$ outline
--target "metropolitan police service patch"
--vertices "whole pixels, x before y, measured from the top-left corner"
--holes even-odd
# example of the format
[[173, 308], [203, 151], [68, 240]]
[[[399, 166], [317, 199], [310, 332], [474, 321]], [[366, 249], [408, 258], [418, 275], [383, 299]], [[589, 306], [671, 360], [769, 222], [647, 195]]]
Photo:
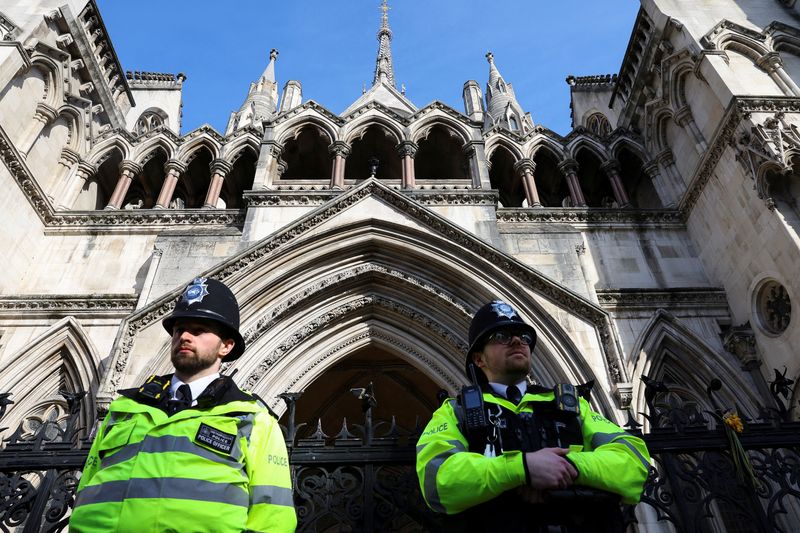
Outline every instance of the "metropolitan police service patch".
[[201, 423], [194, 440], [211, 448], [224, 453], [230, 454], [233, 448], [236, 435], [226, 433], [203, 423]]
[[514, 318], [517, 314], [513, 308], [508, 304], [504, 302], [500, 301], [496, 301], [492, 303], [492, 309], [497, 316], [499, 317]]
[[187, 288], [183, 294], [182, 298], [188, 305], [195, 303], [202, 302], [203, 298], [209, 294], [207, 284], [207, 278], [202, 277], [200, 278], [195, 278]]

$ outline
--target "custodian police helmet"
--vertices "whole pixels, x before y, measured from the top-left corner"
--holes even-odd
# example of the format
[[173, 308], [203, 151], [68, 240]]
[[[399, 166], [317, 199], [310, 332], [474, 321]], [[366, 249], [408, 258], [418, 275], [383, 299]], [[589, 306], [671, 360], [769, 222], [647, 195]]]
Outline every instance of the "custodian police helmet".
[[209, 320], [213, 321], [222, 326], [229, 338], [233, 338], [235, 342], [233, 349], [225, 358], [225, 362], [236, 360], [241, 356], [245, 349], [244, 339], [239, 332], [240, 318], [238, 302], [230, 289], [222, 282], [209, 278], [200, 277], [195, 279], [187, 286], [178, 300], [172, 313], [161, 322], [170, 335], [174, 324], [178, 318], [191, 318]]
[[525, 331], [531, 334], [533, 341], [530, 347], [532, 352], [536, 343], [537, 335], [535, 329], [524, 321], [511, 305], [500, 300], [495, 300], [481, 307], [474, 315], [469, 328], [469, 346], [465, 364], [466, 374], [470, 376], [469, 367], [472, 363], [472, 353], [482, 349], [488, 335], [499, 329], [511, 327]]

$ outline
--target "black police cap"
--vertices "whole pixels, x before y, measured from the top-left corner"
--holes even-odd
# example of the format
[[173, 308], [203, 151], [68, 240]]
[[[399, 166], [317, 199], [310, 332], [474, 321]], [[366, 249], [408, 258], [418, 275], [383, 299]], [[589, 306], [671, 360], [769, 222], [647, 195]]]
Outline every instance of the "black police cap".
[[232, 291], [223, 283], [215, 279], [201, 277], [195, 279], [187, 286], [178, 300], [172, 313], [162, 320], [162, 324], [168, 333], [172, 334], [173, 327], [176, 321], [181, 318], [188, 318], [208, 320], [212, 321], [223, 327], [227, 338], [233, 338], [235, 342], [233, 349], [225, 358], [225, 362], [233, 361], [239, 358], [245, 350], [245, 342], [239, 331], [240, 321], [239, 305]]
[[537, 334], [534, 328], [525, 322], [511, 305], [500, 300], [494, 300], [481, 307], [474, 315], [470, 325], [468, 334], [469, 346], [465, 363], [465, 371], [469, 377], [469, 367], [472, 362], [472, 353], [481, 350], [489, 334], [503, 328], [512, 327], [530, 333], [533, 339], [530, 347], [532, 352], [536, 342]]

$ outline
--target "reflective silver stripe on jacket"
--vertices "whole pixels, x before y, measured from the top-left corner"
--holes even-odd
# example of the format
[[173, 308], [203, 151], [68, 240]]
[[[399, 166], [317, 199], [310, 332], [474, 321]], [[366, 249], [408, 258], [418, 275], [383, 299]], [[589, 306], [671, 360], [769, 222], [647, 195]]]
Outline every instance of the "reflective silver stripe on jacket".
[[618, 432], [616, 433], [595, 433], [592, 437], [591, 444], [593, 449], [596, 449], [600, 446], [610, 443], [621, 443], [628, 447], [648, 471], [650, 467], [649, 462], [645, 459], [636, 447], [625, 439], [625, 437], [632, 436], [626, 432]]
[[293, 494], [292, 489], [288, 488], [271, 485], [250, 485], [250, 501], [251, 505], [258, 504], [269, 504], [293, 507]]
[[[450, 440], [446, 442], [454, 447], [441, 453], [433, 457], [425, 466], [424, 484], [425, 498], [431, 509], [437, 512], [444, 513], [447, 511], [442, 504], [438, 494], [437, 481], [438, 471], [445, 460], [457, 453], [467, 451], [464, 445], [461, 441], [455, 440]], [[419, 454], [424, 449], [426, 445], [417, 446], [416, 452]]]
[[86, 487], [78, 493], [75, 508], [84, 505], [118, 502], [128, 499], [147, 498], [163, 498], [215, 502], [244, 507], [248, 507], [249, 501], [248, 494], [240, 487], [226, 483], [216, 483], [198, 479], [174, 478], [133, 478], [128, 480], [111, 481], [96, 485]]
[[102, 459], [100, 468], [106, 468], [126, 461], [134, 457], [139, 453], [164, 453], [179, 452], [191, 454], [241, 470], [245, 467], [240, 461], [242, 457], [240, 450], [236, 447], [231, 451], [232, 457], [213, 452], [196, 444], [187, 437], [166, 435], [158, 437], [148, 436], [140, 442], [128, 445], [111, 455]]
[[242, 457], [241, 444], [241, 440], [245, 439], [249, 444], [255, 418], [255, 414], [251, 413], [240, 420], [237, 427], [237, 437], [234, 441], [233, 447], [231, 453], [232, 456], [240, 460]]

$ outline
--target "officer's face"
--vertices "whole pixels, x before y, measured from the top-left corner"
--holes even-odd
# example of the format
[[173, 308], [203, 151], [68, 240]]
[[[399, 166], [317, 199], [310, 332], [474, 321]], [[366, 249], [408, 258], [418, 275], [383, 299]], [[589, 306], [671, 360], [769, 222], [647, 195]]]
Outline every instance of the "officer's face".
[[212, 322], [195, 319], [179, 319], [174, 323], [171, 346], [171, 360], [180, 378], [205, 375], [218, 371], [222, 358], [232, 350], [234, 343], [233, 339], [223, 339], [221, 330]]
[[473, 353], [473, 359], [478, 367], [482, 369], [489, 381], [509, 385], [514, 384], [525, 378], [531, 369], [531, 353], [530, 346], [524, 343], [519, 335], [512, 335], [509, 344], [504, 344], [495, 340], [489, 340], [481, 352]]

